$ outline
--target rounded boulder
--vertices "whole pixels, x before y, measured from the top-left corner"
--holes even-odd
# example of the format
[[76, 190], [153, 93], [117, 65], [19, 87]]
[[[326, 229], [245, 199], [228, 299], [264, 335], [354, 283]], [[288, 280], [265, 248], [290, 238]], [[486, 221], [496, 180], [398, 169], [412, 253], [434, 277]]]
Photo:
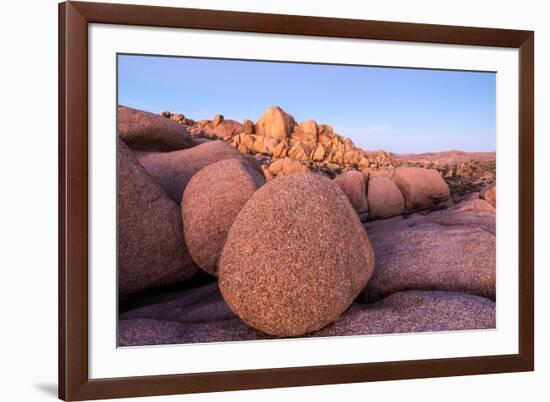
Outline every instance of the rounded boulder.
[[118, 135], [132, 150], [139, 151], [155, 151], [164, 152], [182, 149], [189, 148], [193, 145], [192, 138], [183, 125], [159, 115], [143, 111], [122, 106], [118, 106], [117, 111], [117, 127]]
[[367, 194], [366, 182], [368, 176], [366, 176], [361, 172], [353, 170], [354, 171], [347, 171], [334, 178], [334, 182], [341, 188], [348, 198], [351, 204], [359, 214], [363, 214], [368, 211]]
[[404, 198], [400, 190], [390, 177], [376, 174], [369, 177], [368, 194], [369, 216], [373, 219], [383, 219], [402, 214], [404, 211]]
[[164, 189], [170, 198], [179, 204], [181, 201], [182, 195], [187, 185], [193, 176], [206, 166], [219, 161], [234, 158], [247, 160], [253, 168], [262, 173], [260, 165], [255, 158], [249, 155], [243, 154], [230, 145], [220, 140], [214, 140], [199, 145], [189, 149], [163, 153], [158, 152], [144, 153], [139, 153], [137, 157], [140, 163], [160, 186]]
[[184, 225], [184, 232], [186, 243], [192, 258], [199, 267], [210, 274], [216, 275], [218, 258], [224, 245], [227, 234], [235, 218], [246, 202], [255, 191], [265, 183], [264, 177], [251, 167], [250, 163], [241, 159], [228, 159], [210, 165], [203, 169], [192, 178], [184, 192], [181, 206]]
[[269, 182], [253, 194], [237, 216], [228, 234], [218, 265], [219, 286], [222, 294], [230, 309], [249, 325], [268, 334], [285, 337], [302, 335], [322, 328], [337, 319], [350, 305], [372, 275], [374, 264], [374, 253], [366, 233], [355, 211], [340, 188], [329, 179], [317, 174], [307, 173], [282, 177]]
[[119, 295], [123, 297], [138, 291], [190, 278], [196, 271], [196, 266], [192, 261], [185, 245], [180, 211], [178, 205], [168, 198], [161, 188], [157, 185], [140, 165], [126, 144], [119, 139], [117, 147], [118, 181], [117, 213], [118, 245], [118, 283]]
[[289, 114], [285, 112], [279, 107], [273, 106], [264, 113], [257, 122], [255, 126], [255, 134], [282, 139], [288, 138], [292, 130], [296, 123], [293, 117]]
[[404, 196], [405, 200], [405, 207], [406, 211], [412, 211], [426, 209], [435, 207], [450, 200], [450, 193], [449, 188], [440, 173], [436, 170], [417, 167], [401, 167], [396, 169], [392, 179], [399, 188]]

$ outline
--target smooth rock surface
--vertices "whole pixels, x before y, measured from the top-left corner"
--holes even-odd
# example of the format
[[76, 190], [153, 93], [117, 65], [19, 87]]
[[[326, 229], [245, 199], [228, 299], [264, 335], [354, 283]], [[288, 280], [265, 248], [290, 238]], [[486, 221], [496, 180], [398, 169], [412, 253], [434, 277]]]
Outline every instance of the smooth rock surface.
[[[273, 339], [274, 337], [251, 328], [231, 312], [218, 290], [216, 282], [201, 287], [160, 296], [151, 296], [142, 301], [141, 305], [120, 315], [119, 328], [119, 346], [139, 346], [143, 345], [241, 341], [248, 340]], [[495, 303], [488, 299], [473, 295], [451, 292], [421, 291], [406, 291], [396, 293], [376, 303], [369, 304], [355, 303], [338, 319], [332, 324], [307, 336], [315, 337], [423, 332], [484, 329], [496, 328]]]
[[367, 178], [364, 174], [355, 170], [347, 171], [337, 176], [333, 180], [342, 190], [345, 193], [355, 210], [360, 214], [368, 212], [367, 193], [367, 188], [366, 184]]
[[204, 143], [189, 149], [165, 153], [138, 153], [137, 157], [140, 163], [160, 186], [164, 189], [171, 199], [179, 204], [184, 190], [191, 178], [203, 168], [213, 163], [223, 160], [236, 158], [244, 159], [250, 162], [251, 166], [259, 172], [262, 172], [260, 165], [252, 156], [243, 154], [223, 141], [216, 140]]
[[119, 139], [117, 152], [118, 174], [118, 283], [119, 295], [123, 297], [138, 291], [190, 278], [195, 273], [197, 268], [192, 262], [184, 242], [180, 211], [178, 207], [151, 178], [139, 164], [125, 143]]
[[405, 209], [408, 211], [413, 211], [436, 207], [450, 199], [450, 194], [448, 186], [441, 175], [437, 170], [415, 167], [400, 167], [394, 170], [393, 180], [399, 188], [404, 196], [405, 200]]
[[369, 335], [376, 334], [407, 333], [485, 329], [496, 329], [496, 311], [495, 304], [492, 300], [478, 296], [455, 292], [429, 291], [404, 291], [395, 293], [376, 303], [370, 304], [362, 304], [356, 303], [335, 323], [320, 331], [316, 332], [314, 336]]
[[258, 135], [264, 135], [264, 136], [282, 139], [288, 138], [292, 130], [296, 123], [293, 117], [289, 114], [283, 111], [280, 107], [275, 106], [270, 108], [260, 117], [255, 126], [255, 133]]
[[368, 192], [367, 196], [369, 209], [369, 215], [371, 219], [383, 219], [403, 214], [405, 204], [403, 195], [397, 186], [390, 177], [383, 175], [369, 175]]
[[235, 218], [250, 196], [261, 186], [265, 183], [265, 178], [257, 170], [253, 169], [248, 161], [241, 159], [228, 159], [208, 165], [204, 168], [191, 179], [184, 192], [183, 199], [181, 204], [185, 238], [188, 249], [193, 259], [201, 269], [216, 276], [218, 258], [222, 249], [228, 232]]
[[118, 106], [117, 111], [117, 127], [118, 135], [132, 150], [139, 151], [155, 151], [162, 152], [171, 151], [188, 148], [192, 146], [192, 138], [184, 127], [176, 122], [159, 115], [126, 107], [122, 106]]
[[364, 295], [368, 301], [378, 300], [394, 292], [413, 289], [418, 290], [433, 290], [456, 291], [474, 294], [494, 299], [496, 282], [496, 241], [494, 233], [495, 214], [482, 209], [464, 208], [469, 201], [447, 210], [438, 211], [426, 216], [416, 214], [407, 219], [397, 217], [382, 221], [372, 221], [365, 225], [368, 231], [376, 256], [375, 272], [368, 284]]
[[217, 137], [227, 140], [231, 138], [231, 137], [244, 131], [244, 125], [236, 121], [228, 119], [223, 119], [223, 116], [221, 121], [218, 119], [217, 125], [213, 120], [213, 128], [206, 130], [211, 134], [215, 135]]
[[228, 234], [218, 265], [219, 285], [224, 298], [232, 310], [249, 325], [269, 334], [280, 336], [296, 336], [317, 330], [332, 322], [346, 310], [371, 276], [374, 264], [374, 255], [369, 241], [356, 213], [343, 192], [330, 180], [317, 174], [307, 173], [282, 177], [269, 182], [253, 194], [236, 218]]

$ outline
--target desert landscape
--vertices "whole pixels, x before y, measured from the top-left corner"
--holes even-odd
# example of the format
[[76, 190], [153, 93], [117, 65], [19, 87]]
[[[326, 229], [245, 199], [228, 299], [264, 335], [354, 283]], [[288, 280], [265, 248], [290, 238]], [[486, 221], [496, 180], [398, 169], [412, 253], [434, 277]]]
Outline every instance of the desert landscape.
[[496, 153], [455, 151], [415, 154], [396, 154], [380, 150], [364, 149], [326, 123], [312, 120], [297, 122], [290, 112], [276, 105], [250, 120], [236, 121], [217, 113], [211, 120], [194, 120], [187, 115], [165, 111], [159, 114], [118, 105], [117, 113], [119, 346], [238, 341], [287, 337], [313, 337], [467, 330], [495, 328], [496, 274]]

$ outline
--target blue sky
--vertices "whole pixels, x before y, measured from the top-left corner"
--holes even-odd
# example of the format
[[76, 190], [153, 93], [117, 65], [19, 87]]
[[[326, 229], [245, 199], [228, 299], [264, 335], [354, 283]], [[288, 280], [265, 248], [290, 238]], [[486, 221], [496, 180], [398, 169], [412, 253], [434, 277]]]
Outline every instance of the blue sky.
[[359, 146], [368, 150], [382, 149], [398, 153], [439, 151], [455, 149], [470, 151], [494, 151], [496, 147], [496, 73], [353, 66], [263, 62], [147, 56], [119, 55], [118, 66], [119, 104], [158, 113], [166, 110], [183, 114], [196, 120], [210, 119], [217, 113], [239, 121], [246, 119], [256, 121], [269, 106], [279, 105], [299, 122], [310, 119], [333, 125], [336, 132], [351, 138]]

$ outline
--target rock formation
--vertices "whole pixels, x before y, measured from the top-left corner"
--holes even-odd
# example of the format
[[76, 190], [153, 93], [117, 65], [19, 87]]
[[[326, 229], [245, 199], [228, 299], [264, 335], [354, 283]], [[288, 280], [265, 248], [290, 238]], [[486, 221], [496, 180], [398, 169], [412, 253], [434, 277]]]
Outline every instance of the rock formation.
[[130, 108], [119, 106], [117, 110], [118, 117], [117, 126], [118, 135], [132, 150], [139, 151], [170, 151], [188, 148], [192, 146], [192, 139], [185, 127], [154, 114]]
[[366, 220], [368, 215], [367, 190], [367, 186], [368, 176], [358, 171], [347, 171], [338, 176], [333, 181], [341, 188], [348, 198], [351, 204], [357, 212], [362, 221]]
[[180, 212], [178, 207], [151, 178], [139, 164], [123, 141], [118, 140], [117, 147], [118, 181], [118, 216], [118, 283], [119, 295], [123, 297], [141, 290], [190, 278], [196, 271], [196, 267], [192, 262], [184, 241]]
[[158, 152], [138, 153], [137, 157], [140, 163], [155, 180], [166, 192], [170, 198], [179, 204], [184, 190], [191, 178], [203, 168], [211, 164], [222, 160], [235, 158], [248, 160], [254, 168], [261, 172], [261, 167], [255, 159], [247, 155], [243, 155], [232, 147], [221, 141], [210, 141], [189, 149], [162, 153]]
[[293, 117], [285, 112], [279, 107], [271, 107], [262, 115], [255, 125], [255, 132], [257, 135], [281, 139], [287, 139], [296, 123]]
[[218, 113], [210, 120], [194, 120], [184, 115], [167, 112], [157, 115], [120, 106], [118, 112], [118, 210], [119, 346], [260, 339], [294, 336], [327, 336], [495, 328], [496, 266], [496, 185], [494, 153], [450, 152], [402, 155], [360, 149], [349, 139], [335, 132], [331, 126], [311, 120], [300, 122], [279, 107], [271, 107], [254, 124], [252, 120], [234, 121]]
[[[269, 339], [274, 337], [248, 326], [230, 310], [219, 292], [216, 284], [212, 283], [198, 288], [174, 293], [169, 297], [150, 296], [142, 300], [141, 304], [130, 310], [121, 314], [118, 328], [119, 332], [119, 346], [133, 346], [214, 342], [230, 342], [250, 340]], [[307, 336], [316, 337], [447, 331], [482, 329], [492, 329], [496, 327], [496, 315], [495, 302], [486, 298], [458, 292], [426, 291], [411, 290], [395, 293], [375, 303], [368, 304], [356, 302], [339, 318], [332, 324]]]
[[436, 207], [450, 200], [450, 194], [448, 186], [443, 179], [440, 173], [435, 170], [413, 167], [401, 167], [396, 169], [393, 176], [393, 180], [403, 194], [405, 199], [405, 210], [411, 211]]
[[395, 216], [400, 215], [404, 212], [405, 204], [403, 195], [391, 178], [384, 175], [372, 174], [369, 177], [367, 200], [368, 198], [369, 215], [371, 219], [383, 219]]
[[230, 230], [219, 261], [219, 285], [223, 296], [232, 311], [251, 326], [269, 334], [280, 336], [297, 336], [320, 329], [337, 319], [350, 305], [372, 274], [374, 257], [367, 235], [347, 198], [340, 188], [321, 175], [309, 174], [296, 174], [271, 181], [256, 191], [237, 216]]
[[266, 182], [264, 176], [253, 168], [249, 161], [241, 159], [228, 159], [208, 165], [192, 177], [184, 192], [181, 206], [186, 244], [193, 259], [199, 267], [209, 273], [216, 275], [218, 258], [224, 245], [227, 234], [235, 218], [246, 202], [258, 188]]

